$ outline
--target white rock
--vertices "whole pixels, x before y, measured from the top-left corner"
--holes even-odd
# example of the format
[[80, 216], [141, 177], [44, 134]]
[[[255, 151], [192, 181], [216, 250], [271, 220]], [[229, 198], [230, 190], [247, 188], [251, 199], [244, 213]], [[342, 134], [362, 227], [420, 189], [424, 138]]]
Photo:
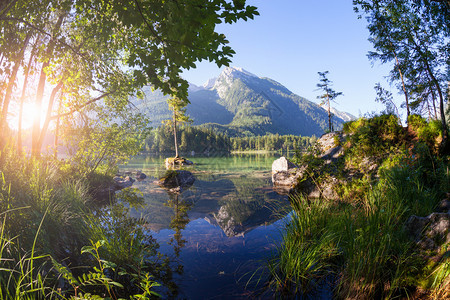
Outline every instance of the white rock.
[[285, 171], [289, 171], [289, 170], [297, 167], [296, 165], [289, 161], [286, 157], [283, 156], [273, 162], [272, 167], [272, 172], [273, 174], [278, 172]]

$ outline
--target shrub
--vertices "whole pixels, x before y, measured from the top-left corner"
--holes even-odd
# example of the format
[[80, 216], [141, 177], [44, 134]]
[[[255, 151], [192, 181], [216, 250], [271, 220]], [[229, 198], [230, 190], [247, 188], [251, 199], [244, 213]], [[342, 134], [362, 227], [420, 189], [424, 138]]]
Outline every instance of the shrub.
[[439, 145], [442, 140], [442, 123], [438, 120], [432, 120], [428, 122], [422, 117], [418, 115], [411, 115], [408, 119], [408, 125], [411, 130], [414, 131], [418, 139], [423, 142], [431, 149], [436, 153], [438, 149]]

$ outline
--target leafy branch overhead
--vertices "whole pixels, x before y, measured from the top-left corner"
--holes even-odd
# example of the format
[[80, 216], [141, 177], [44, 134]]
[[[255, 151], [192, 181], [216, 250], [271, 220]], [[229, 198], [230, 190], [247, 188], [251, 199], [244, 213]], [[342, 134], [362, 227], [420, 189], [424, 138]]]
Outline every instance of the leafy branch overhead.
[[443, 149], [447, 147], [448, 134], [444, 108], [447, 95], [449, 76], [448, 72], [450, 43], [450, 2], [446, 0], [442, 1], [434, 0], [414, 0], [404, 1], [382, 0], [353, 0], [354, 8], [360, 17], [364, 16], [368, 22], [368, 27], [370, 34], [369, 41], [374, 45], [374, 50], [368, 54], [369, 58], [393, 65], [390, 74], [391, 82], [396, 83], [397, 87], [404, 95], [407, 116], [413, 113], [423, 114], [427, 112], [430, 119], [440, 118], [442, 126]]
[[[194, 68], [197, 61], [208, 60], [220, 66], [229, 64], [234, 51], [227, 45], [228, 41], [224, 35], [216, 31], [216, 25], [222, 23], [233, 23], [239, 20], [253, 19], [258, 13], [255, 7], [247, 5], [241, 0], [183, 0], [177, 1], [143, 0], [110, 1], [100, 0], [62, 0], [22, 1], [7, 0], [0, 3], [0, 84], [12, 92], [0, 94], [0, 129], [6, 128], [6, 120], [10, 112], [10, 104], [16, 100], [22, 86], [18, 82], [20, 73], [29, 74], [33, 79], [23, 84], [24, 95], [33, 95], [37, 111], [41, 111], [44, 104], [48, 104], [48, 121], [86, 109], [85, 104], [100, 101], [116, 110], [124, 109], [128, 104], [128, 98], [145, 85], [150, 85], [166, 94], [170, 94], [187, 101], [188, 83], [179, 76], [183, 69]], [[41, 117], [37, 116], [34, 121], [33, 148], [38, 152], [42, 145], [40, 127]], [[54, 103], [62, 102], [62, 112], [55, 113]]]

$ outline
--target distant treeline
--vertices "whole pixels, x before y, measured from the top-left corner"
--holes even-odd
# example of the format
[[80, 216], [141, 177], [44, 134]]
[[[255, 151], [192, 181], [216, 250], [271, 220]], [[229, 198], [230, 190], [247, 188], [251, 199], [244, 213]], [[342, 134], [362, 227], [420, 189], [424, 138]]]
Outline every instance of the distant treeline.
[[259, 136], [243, 137], [236, 137], [230, 138], [230, 143], [231, 141], [233, 151], [261, 150], [272, 151], [294, 151], [298, 150], [302, 151], [307, 149], [316, 141], [316, 137], [304, 137], [300, 136], [290, 135], [268, 134], [270, 135]]
[[[179, 151], [183, 153], [189, 153], [193, 151], [196, 153], [210, 153], [221, 152], [228, 153], [232, 151], [255, 151], [259, 150], [270, 151], [293, 151], [298, 150], [302, 151], [306, 149], [315, 142], [316, 137], [304, 137], [292, 135], [287, 135], [271, 134], [262, 136], [240, 137], [236, 137], [230, 138], [224, 134], [215, 132], [213, 129], [200, 126], [181, 126], [177, 132]], [[157, 153], [169, 153], [174, 151], [174, 139], [172, 127], [168, 126], [161, 126], [152, 131], [145, 144], [144, 150], [148, 152]]]

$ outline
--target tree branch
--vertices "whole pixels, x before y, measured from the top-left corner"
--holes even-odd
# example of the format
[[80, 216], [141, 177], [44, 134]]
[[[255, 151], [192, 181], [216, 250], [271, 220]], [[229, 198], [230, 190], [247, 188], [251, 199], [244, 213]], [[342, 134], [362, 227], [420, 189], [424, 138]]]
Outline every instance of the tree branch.
[[104, 94], [100, 96], [90, 100], [87, 102], [74, 108], [68, 112], [61, 114], [55, 115], [50, 117], [50, 120], [52, 120], [70, 115], [74, 113], [79, 111], [87, 106], [100, 100], [103, 98], [108, 96], [114, 93], [115, 92], [107, 92], [109, 93], [104, 93]]
[[[6, 17], [0, 17], [0, 21], [4, 20], [5, 21], [15, 21], [20, 22], [45, 35], [49, 36], [50, 38], [54, 38], [52, 34], [33, 24], [23, 19], [18, 18]], [[76, 50], [74, 47], [59, 39], [55, 39], [55, 43], [56, 42], [67, 47], [73, 51], [73, 52], [81, 57], [85, 58], [86, 55]]]

